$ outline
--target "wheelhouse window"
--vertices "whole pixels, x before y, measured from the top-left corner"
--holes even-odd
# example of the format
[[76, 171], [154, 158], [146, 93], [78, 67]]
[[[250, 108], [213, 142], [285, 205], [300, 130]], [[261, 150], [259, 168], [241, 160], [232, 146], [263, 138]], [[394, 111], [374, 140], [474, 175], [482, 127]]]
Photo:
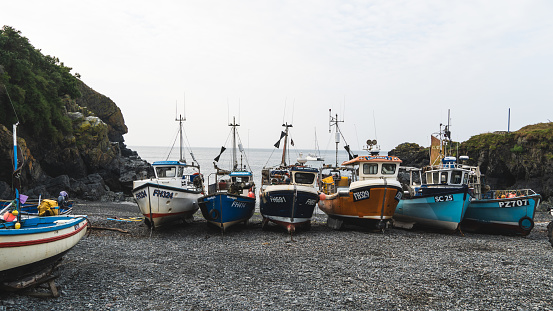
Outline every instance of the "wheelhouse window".
[[448, 180], [448, 172], [442, 172], [440, 175], [440, 183], [445, 184], [447, 184]]
[[382, 174], [386, 175], [390, 175], [395, 174], [396, 168], [396, 164], [393, 164], [385, 163], [383, 164], [382, 165]]
[[363, 174], [378, 174], [378, 164], [374, 163], [365, 163], [363, 166]]
[[176, 175], [176, 167], [157, 167], [156, 170], [157, 176], [161, 178], [166, 177], [175, 177]]
[[453, 171], [451, 175], [451, 183], [454, 184], [461, 184], [462, 182], [463, 172], [461, 171]]
[[295, 183], [300, 184], [311, 184], [314, 182], [315, 178], [315, 174], [310, 173], [296, 172], [294, 175]]

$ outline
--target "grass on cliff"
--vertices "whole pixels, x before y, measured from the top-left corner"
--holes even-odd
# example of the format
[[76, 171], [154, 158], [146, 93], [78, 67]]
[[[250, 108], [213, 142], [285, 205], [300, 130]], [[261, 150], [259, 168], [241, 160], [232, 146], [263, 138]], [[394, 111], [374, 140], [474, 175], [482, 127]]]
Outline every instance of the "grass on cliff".
[[486, 133], [473, 136], [468, 140], [462, 143], [462, 148], [466, 150], [476, 150], [485, 149], [494, 150], [502, 146], [508, 146], [512, 152], [516, 152], [519, 153], [524, 151], [524, 144], [529, 143], [541, 149], [547, 150], [553, 148], [553, 123], [537, 123], [539, 124], [529, 125], [524, 127], [517, 131], [508, 133], [504, 132]]

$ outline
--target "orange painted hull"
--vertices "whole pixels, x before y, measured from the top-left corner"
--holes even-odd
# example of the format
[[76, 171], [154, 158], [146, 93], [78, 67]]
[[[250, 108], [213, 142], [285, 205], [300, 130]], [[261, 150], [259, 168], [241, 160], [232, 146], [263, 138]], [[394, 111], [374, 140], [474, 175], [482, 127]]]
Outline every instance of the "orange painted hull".
[[363, 222], [372, 223], [382, 220], [388, 220], [392, 218], [400, 198], [402, 189], [398, 187], [390, 186], [373, 186], [369, 188], [370, 194], [368, 198], [355, 201], [353, 193], [350, 191], [347, 196], [341, 196], [337, 194], [327, 195], [325, 200], [321, 200], [318, 204], [320, 209], [330, 216], [341, 220], [354, 222], [362, 224]]

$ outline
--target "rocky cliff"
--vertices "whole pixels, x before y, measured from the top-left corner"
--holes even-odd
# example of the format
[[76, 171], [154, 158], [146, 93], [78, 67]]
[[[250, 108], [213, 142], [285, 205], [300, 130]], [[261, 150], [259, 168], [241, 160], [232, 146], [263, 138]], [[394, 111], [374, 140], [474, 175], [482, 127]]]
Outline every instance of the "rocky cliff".
[[[40, 195], [44, 197], [54, 197], [62, 190], [68, 191], [70, 197], [91, 200], [122, 198], [131, 195], [132, 181], [152, 174], [151, 166], [134, 152], [125, 146], [123, 136], [127, 131], [120, 109], [108, 98], [96, 92], [79, 80], [79, 87], [82, 97], [77, 100], [64, 97], [65, 113], [71, 120], [73, 132], [58, 142], [47, 141], [21, 131], [18, 140], [18, 156], [23, 167], [21, 175], [22, 192], [33, 197]], [[0, 177], [0, 197], [9, 198], [12, 194], [12, 166], [13, 141], [11, 128], [0, 124], [0, 154], [2, 169]], [[19, 129], [25, 128], [25, 124], [20, 124]]]

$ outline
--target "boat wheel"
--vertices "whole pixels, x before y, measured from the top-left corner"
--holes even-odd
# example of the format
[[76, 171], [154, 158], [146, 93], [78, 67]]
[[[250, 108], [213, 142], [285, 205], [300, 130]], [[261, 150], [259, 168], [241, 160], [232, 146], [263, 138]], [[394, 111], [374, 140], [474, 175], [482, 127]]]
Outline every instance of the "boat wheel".
[[547, 227], [547, 234], [549, 241], [553, 247], [553, 221], [549, 223]]

